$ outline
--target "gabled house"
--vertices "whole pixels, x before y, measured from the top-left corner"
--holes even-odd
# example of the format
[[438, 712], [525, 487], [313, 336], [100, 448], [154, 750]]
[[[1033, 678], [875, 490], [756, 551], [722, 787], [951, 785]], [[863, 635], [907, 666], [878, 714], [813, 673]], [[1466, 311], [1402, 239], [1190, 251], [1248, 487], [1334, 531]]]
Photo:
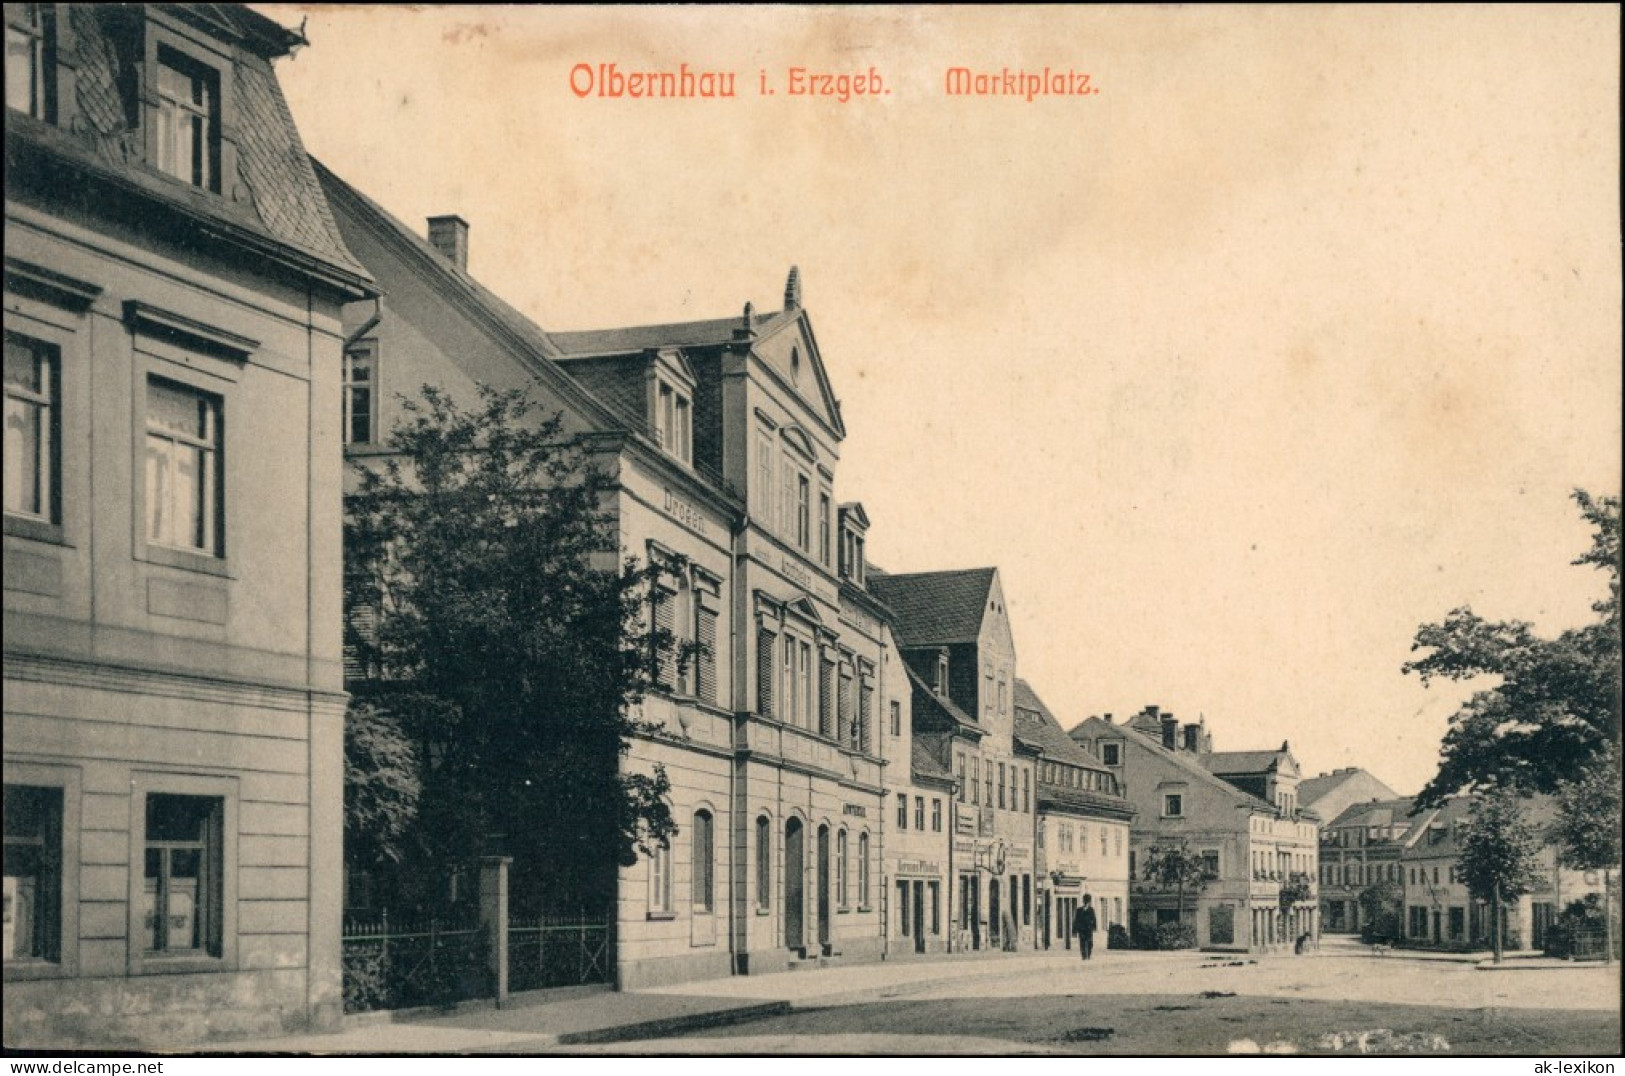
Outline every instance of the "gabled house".
[[1376, 801], [1391, 801], [1399, 799], [1399, 795], [1372, 774], [1362, 768], [1346, 767], [1300, 780], [1298, 788], [1299, 802], [1303, 808], [1314, 810], [1326, 823], [1336, 818], [1351, 806]]
[[1135, 811], [1119, 790], [1116, 775], [1072, 739], [1025, 679], [1015, 680], [1015, 738], [1036, 759], [1036, 834], [1035, 849], [1038, 911], [1037, 944], [1043, 947], [1072, 947], [1072, 916], [1084, 894], [1092, 896], [1103, 944], [1112, 926], [1128, 927], [1130, 826]]
[[[1400, 892], [1402, 867], [1401, 857], [1416, 821], [1409, 813], [1414, 802], [1407, 798], [1389, 798], [1351, 805], [1322, 827], [1320, 842], [1320, 892], [1324, 931], [1335, 933], [1358, 933], [1370, 924], [1368, 911], [1360, 902], [1360, 894], [1371, 887], [1391, 885], [1396, 895]], [[1394, 899], [1392, 912], [1400, 914], [1400, 900]]]
[[914, 737], [955, 779], [951, 912], [954, 949], [1025, 948], [1034, 945], [1034, 824], [1035, 812], [1033, 757], [1020, 748], [1014, 736], [1015, 651], [997, 568], [905, 574], [871, 572], [869, 586], [894, 614], [899, 648], [913, 688]]
[[300, 34], [236, 4], [6, 4], [4, 741], [5, 881], [4, 1021], [6, 1046], [160, 1046], [335, 1026], [342, 1011], [340, 939], [343, 730], [339, 412], [341, 308], [376, 292], [336, 228], [280, 91], [273, 63], [306, 43]]
[[[1302, 935], [1317, 936], [1318, 818], [1294, 805], [1297, 766], [1285, 744], [1279, 751], [1214, 753], [1205, 723], [1180, 725], [1173, 715], [1150, 706], [1123, 724], [1092, 716], [1068, 733], [1115, 775], [1136, 813], [1132, 826], [1130, 874], [1133, 920], [1142, 930], [1184, 921], [1194, 929], [1198, 946], [1219, 949], [1256, 949], [1289, 944]], [[1203, 860], [1211, 880], [1196, 895], [1159, 886], [1144, 875], [1148, 857], [1166, 849], [1180, 849]], [[1283, 889], [1302, 898], [1283, 905]]]
[[477, 384], [523, 389], [618, 480], [611, 512], [623, 553], [660, 569], [650, 617], [684, 644], [704, 644], [693, 668], [677, 668], [643, 703], [642, 719], [659, 727], [634, 742], [624, 764], [632, 772], [666, 769], [678, 831], [672, 843], [618, 873], [613, 917], [616, 980], [623, 988], [737, 972], [779, 970], [805, 961], [878, 956], [883, 948], [881, 846], [887, 792], [881, 781], [882, 722], [908, 711], [902, 663], [890, 656], [886, 609], [865, 590], [862, 543], [869, 523], [861, 505], [839, 503], [834, 486], [844, 424], [792, 269], [782, 310], [705, 321], [576, 332], [548, 332], [517, 312], [467, 273], [471, 226], [453, 214], [430, 219], [425, 239], [323, 168], [340, 227], [383, 286], [385, 299], [345, 311], [352, 375], [345, 388], [351, 465], [368, 466], [393, 419], [391, 397], [429, 382], [466, 402]]
[[[1471, 816], [1473, 794], [1452, 796], [1439, 807], [1425, 809], [1412, 818], [1410, 831], [1403, 840], [1399, 863], [1403, 887], [1404, 945], [1417, 947], [1459, 950], [1486, 950], [1493, 947], [1493, 910], [1489, 902], [1473, 898], [1459, 865], [1465, 826]], [[1561, 866], [1556, 842], [1547, 835], [1539, 854], [1541, 881], [1533, 890], [1502, 907], [1505, 949], [1544, 949], [1548, 929], [1568, 904], [1593, 894], [1602, 894], [1606, 879], [1601, 872], [1575, 870]], [[1534, 796], [1525, 801], [1528, 819], [1546, 836], [1556, 820], [1557, 804], [1548, 796]]]

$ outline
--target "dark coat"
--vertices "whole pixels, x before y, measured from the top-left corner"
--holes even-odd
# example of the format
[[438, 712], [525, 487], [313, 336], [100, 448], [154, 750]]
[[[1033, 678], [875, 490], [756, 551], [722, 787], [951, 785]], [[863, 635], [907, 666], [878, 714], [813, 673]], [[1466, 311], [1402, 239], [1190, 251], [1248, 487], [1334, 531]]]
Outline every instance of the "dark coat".
[[1093, 907], [1080, 905], [1075, 912], [1073, 918], [1073, 933], [1078, 934], [1093, 934], [1097, 928], [1097, 916]]

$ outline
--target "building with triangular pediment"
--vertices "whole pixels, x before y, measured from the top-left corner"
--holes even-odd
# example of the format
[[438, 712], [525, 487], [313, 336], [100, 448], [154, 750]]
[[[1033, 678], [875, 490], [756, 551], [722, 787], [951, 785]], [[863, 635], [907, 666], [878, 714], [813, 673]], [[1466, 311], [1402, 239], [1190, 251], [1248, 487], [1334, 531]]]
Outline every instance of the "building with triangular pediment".
[[867, 590], [863, 552], [869, 522], [863, 506], [837, 498], [838, 455], [847, 430], [793, 268], [779, 309], [710, 320], [571, 332], [545, 331], [480, 284], [467, 270], [470, 226], [458, 216], [432, 217], [425, 239], [327, 169], [318, 168], [341, 230], [379, 282], [385, 297], [346, 310], [347, 356], [344, 407], [348, 456], [358, 466], [386, 452], [384, 433], [399, 416], [399, 395], [432, 383], [460, 402], [472, 402], [476, 384], [522, 389], [617, 480], [611, 514], [622, 553], [658, 569], [650, 623], [698, 654], [666, 671], [637, 716], [653, 730], [634, 738], [622, 766], [630, 773], [666, 772], [677, 833], [667, 846], [619, 871], [611, 917], [614, 981], [626, 987], [880, 955], [884, 944], [881, 862], [884, 736], [909, 714], [906, 678], [890, 644], [889, 613]]

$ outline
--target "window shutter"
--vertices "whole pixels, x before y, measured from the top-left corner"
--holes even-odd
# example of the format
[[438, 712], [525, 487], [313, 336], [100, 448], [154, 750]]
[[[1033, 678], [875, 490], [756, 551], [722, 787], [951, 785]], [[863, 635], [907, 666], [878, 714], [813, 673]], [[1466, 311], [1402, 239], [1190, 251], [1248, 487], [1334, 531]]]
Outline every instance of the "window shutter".
[[657, 634], [655, 643], [659, 648], [658, 674], [660, 686], [670, 689], [676, 682], [677, 657], [676, 650], [679, 641], [675, 636], [675, 595], [657, 586], [653, 594], [654, 627]]
[[871, 734], [873, 689], [865, 685], [860, 689], [860, 702], [857, 726], [854, 736], [855, 746], [867, 754], [870, 749], [870, 738]]
[[828, 739], [834, 735], [834, 681], [835, 675], [834, 664], [827, 660], [820, 660], [819, 702], [819, 734]]
[[696, 640], [702, 649], [696, 658], [696, 694], [701, 700], [714, 703], [717, 698], [716, 670], [717, 612], [701, 607], [696, 615]]
[[224, 879], [224, 803], [216, 799], [206, 817], [204, 833], [206, 864], [202, 888], [205, 892], [207, 936], [202, 941], [208, 953], [216, 958], [222, 956]]
[[852, 677], [843, 671], [840, 678], [840, 692], [838, 698], [837, 733], [837, 742], [844, 746], [850, 743], [849, 732], [851, 721], [852, 700], [851, 696], [852, 686]]
[[775, 634], [764, 628], [758, 630], [757, 649], [757, 711], [761, 716], [772, 717], [775, 712], [774, 700], [775, 644]]

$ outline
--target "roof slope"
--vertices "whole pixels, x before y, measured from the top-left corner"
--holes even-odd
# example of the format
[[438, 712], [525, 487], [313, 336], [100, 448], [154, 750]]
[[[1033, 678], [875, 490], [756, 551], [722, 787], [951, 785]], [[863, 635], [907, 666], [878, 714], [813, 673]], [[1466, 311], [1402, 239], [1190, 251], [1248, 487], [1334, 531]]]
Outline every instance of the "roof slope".
[[913, 704], [916, 715], [923, 710], [937, 713], [951, 724], [982, 735], [986, 730], [948, 698], [933, 691], [914, 671], [904, 664], [904, 669], [914, 690]]
[[1410, 818], [1409, 813], [1414, 803], [1414, 798], [1405, 797], [1386, 800], [1370, 801], [1354, 804], [1346, 808], [1330, 823], [1328, 828], [1371, 827], [1401, 825], [1408, 828], [1417, 821]]
[[1048, 758], [1085, 768], [1110, 772], [1096, 757], [1069, 737], [1052, 714], [1025, 680], [1018, 678], [1015, 682], [1015, 736], [1025, 744], [1040, 751]]
[[956, 571], [872, 575], [869, 586], [896, 615], [899, 640], [902, 646], [913, 646], [975, 642], [979, 636], [996, 568], [987, 567]]
[[[730, 318], [603, 329], [552, 333], [551, 337], [566, 360], [573, 357], [595, 356], [645, 351], [652, 348], [716, 346], [734, 341], [734, 332], [743, 327], [743, 316]], [[794, 314], [790, 310], [752, 316], [751, 325], [758, 336], [776, 329], [781, 321]]]
[[938, 762], [936, 758], [924, 744], [916, 741], [912, 744], [911, 763], [911, 775], [916, 780], [926, 779], [931, 781], [951, 783], [953, 779], [952, 773]]
[[1279, 750], [1258, 751], [1209, 752], [1195, 756], [1210, 773], [1232, 775], [1263, 773], [1277, 766], [1286, 753]]
[[1251, 807], [1266, 811], [1277, 811], [1275, 805], [1249, 793], [1210, 772], [1193, 760], [1198, 757], [1187, 752], [1171, 751], [1163, 747], [1160, 741], [1126, 725], [1108, 725], [1096, 717], [1085, 720], [1071, 730], [1068, 736], [1087, 735], [1086, 729], [1092, 724], [1098, 727], [1107, 728], [1127, 741], [1137, 744], [1154, 757], [1159, 758], [1212, 788], [1220, 790]]
[[440, 251], [364, 193], [338, 176], [318, 160], [311, 158], [317, 176], [330, 199], [344, 203], [358, 215], [368, 217], [418, 253], [420, 265], [477, 303], [482, 310], [535, 352], [550, 359], [559, 356], [559, 350], [545, 331], [443, 255]]

